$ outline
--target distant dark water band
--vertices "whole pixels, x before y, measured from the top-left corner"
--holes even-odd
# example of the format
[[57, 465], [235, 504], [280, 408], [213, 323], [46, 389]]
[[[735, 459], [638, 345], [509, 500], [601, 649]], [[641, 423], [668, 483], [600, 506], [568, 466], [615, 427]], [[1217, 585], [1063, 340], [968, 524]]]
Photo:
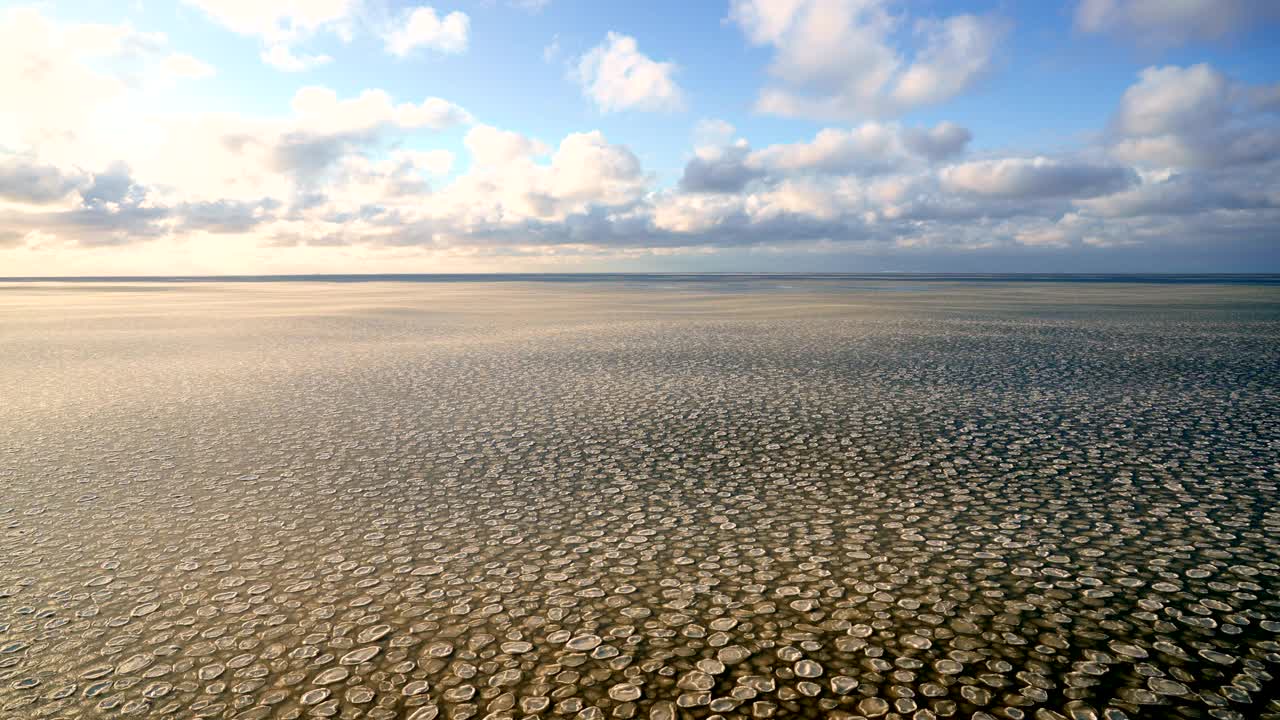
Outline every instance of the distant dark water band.
[[736, 273], [676, 273], [666, 274], [584, 273], [580, 274], [356, 274], [184, 276], [96, 276], [74, 277], [0, 277], [0, 282], [120, 282], [189, 283], [229, 282], [324, 282], [347, 283], [372, 282], [463, 283], [508, 282], [566, 283], [714, 283], [791, 282], [864, 282], [887, 281], [896, 282], [1033, 283], [1129, 283], [1175, 285], [1198, 284], [1280, 286], [1280, 274], [919, 274], [905, 273], [831, 274], [782, 273], [776, 274]]

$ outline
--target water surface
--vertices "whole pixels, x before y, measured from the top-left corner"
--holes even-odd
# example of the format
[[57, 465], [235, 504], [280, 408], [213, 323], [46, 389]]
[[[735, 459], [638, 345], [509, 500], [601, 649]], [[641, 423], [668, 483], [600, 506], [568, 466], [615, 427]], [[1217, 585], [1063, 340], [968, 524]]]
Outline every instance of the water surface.
[[593, 276], [588, 279], [137, 281], [7, 283], [0, 289], [0, 717], [414, 718], [544, 717], [1257, 718], [1280, 714], [1280, 490], [1280, 291], [1269, 281], [803, 276]]

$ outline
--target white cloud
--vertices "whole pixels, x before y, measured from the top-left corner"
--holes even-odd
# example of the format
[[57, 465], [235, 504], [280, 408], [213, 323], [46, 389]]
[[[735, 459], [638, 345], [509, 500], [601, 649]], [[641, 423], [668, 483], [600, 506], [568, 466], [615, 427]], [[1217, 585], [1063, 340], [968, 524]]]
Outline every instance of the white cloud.
[[351, 37], [362, 0], [184, 0], [189, 4], [198, 8], [212, 20], [238, 34], [258, 38], [263, 44], [261, 56], [264, 63], [286, 72], [299, 72], [332, 62], [328, 56], [296, 52], [295, 46], [322, 32], [333, 33], [346, 40]]
[[417, 103], [394, 103], [390, 95], [384, 91], [375, 89], [365, 90], [354, 98], [343, 100], [330, 88], [310, 86], [298, 90], [291, 104], [301, 125], [309, 131], [330, 134], [362, 132], [382, 126], [396, 126], [404, 129], [421, 128], [440, 130], [469, 122], [471, 116], [460, 107], [444, 99], [432, 97]]
[[[247, 234], [302, 219], [339, 225], [419, 206], [430, 193], [428, 178], [446, 175], [453, 167], [453, 154], [444, 149], [410, 150], [395, 148], [405, 137], [469, 122], [471, 117], [456, 105], [435, 97], [416, 103], [396, 103], [383, 91], [369, 90], [347, 99], [324, 87], [306, 87], [295, 94], [291, 118], [261, 118], [228, 114], [178, 114], [156, 118], [132, 118], [147, 131], [139, 142], [122, 142], [108, 149], [127, 161], [92, 172], [78, 169], [84, 143], [77, 143], [57, 161], [42, 160], [35, 155], [0, 157], [0, 201], [47, 207], [17, 211], [0, 218], [0, 232], [24, 234], [34, 230], [71, 242], [102, 244], [140, 242], [168, 236], [207, 232]], [[102, 139], [88, 138], [84, 144], [103, 146]]]
[[[1057, 157], [991, 157], [933, 169], [933, 164], [963, 152], [972, 134], [960, 126], [944, 122], [932, 128], [909, 128], [890, 123], [869, 122], [850, 128], [827, 128], [806, 142], [780, 144], [753, 151], [744, 139], [698, 148], [687, 165], [677, 193], [655, 194], [649, 212], [653, 228], [711, 244], [840, 242], [846, 247], [862, 243], [902, 249], [1009, 253], [1022, 246], [1049, 249], [1155, 247], [1171, 239], [1231, 243], [1244, 236], [1257, 243], [1275, 235], [1269, 224], [1280, 219], [1280, 192], [1269, 189], [1280, 184], [1279, 150], [1254, 136], [1259, 165], [1243, 172], [1234, 168], [1214, 174], [1173, 175], [1159, 171], [1138, 171], [1105, 158], [1106, 146]], [[1274, 89], [1226, 84], [1227, 110], [1199, 115], [1219, 94], [1220, 83], [1170, 76], [1164, 79], [1191, 98], [1169, 97], [1162, 92], [1134, 93], [1127, 99], [1141, 102], [1115, 124], [1136, 132], [1180, 132], [1219, 125], [1218, 117], [1240, 126], [1242, 107], [1253, 108], [1250, 123], [1256, 133], [1267, 129], [1276, 96]], [[1176, 213], [1182, 224], [1166, 221]]]
[[747, 198], [744, 207], [749, 217], [756, 223], [784, 218], [794, 221], [817, 221], [827, 223], [839, 221], [844, 215], [855, 215], [850, 211], [862, 205], [861, 188], [855, 180], [847, 178], [824, 180], [803, 177], [786, 179]]
[[1086, 217], [1076, 213], [1067, 213], [1057, 220], [1039, 219], [1011, 226], [1006, 223], [1005, 231], [1020, 245], [1032, 247], [1065, 248], [1077, 245], [1113, 245], [1112, 239], [1098, 236], [1099, 228], [1095, 219]]
[[392, 161], [411, 166], [415, 169], [432, 175], [441, 176], [447, 175], [453, 168], [455, 158], [453, 153], [447, 150], [436, 149], [424, 151], [399, 150], [392, 153]]
[[269, 41], [276, 41], [313, 33], [319, 30], [349, 23], [359, 4], [359, 0], [184, 0], [189, 4], [199, 8], [218, 23], [239, 34], [259, 36]]
[[1242, 192], [1230, 187], [1231, 183], [1220, 179], [1215, 182], [1209, 182], [1191, 175], [1175, 175], [1168, 178], [1153, 179], [1115, 194], [1074, 201], [1077, 206], [1093, 215], [1109, 218], [1119, 218], [1166, 215], [1195, 215], [1207, 211], [1224, 210], [1250, 210], [1280, 207], [1280, 193], [1267, 193], [1251, 188]]
[[940, 103], [961, 94], [988, 70], [992, 62], [997, 43], [1003, 34], [1003, 24], [996, 20], [969, 15], [960, 15], [940, 20], [918, 20], [916, 33], [922, 46], [911, 65], [905, 68], [893, 88], [891, 98], [899, 108], [913, 108]]
[[795, 175], [852, 175], [868, 177], [916, 169], [962, 154], [971, 137], [969, 130], [947, 121], [934, 127], [905, 127], [897, 123], [869, 121], [850, 128], [824, 128], [809, 141], [775, 144], [753, 151], [745, 140], [730, 141], [736, 131], [728, 122], [715, 120], [701, 122], [695, 131], [695, 155], [687, 162], [679, 186], [687, 192], [708, 193], [738, 192], [757, 179], [771, 184]]
[[962, 153], [972, 137], [971, 131], [952, 122], [943, 122], [933, 128], [906, 128], [902, 134], [902, 142], [909, 152], [936, 161]]
[[811, 173], [875, 175], [898, 170], [910, 165], [939, 160], [962, 153], [971, 136], [968, 130], [952, 123], [942, 123], [932, 128], [904, 127], [898, 124], [869, 121], [851, 128], [827, 128], [819, 131], [811, 141], [771, 145], [751, 153], [743, 159], [748, 167], [772, 173]]
[[[365, 0], [184, 0], [205, 13], [210, 19], [235, 33], [256, 38], [262, 43], [261, 57], [264, 63], [285, 72], [305, 71], [333, 62], [330, 56], [302, 51], [298, 48], [320, 34], [332, 35], [345, 42], [351, 40], [358, 28], [367, 24], [368, 9]], [[446, 53], [460, 53], [467, 50], [470, 18], [458, 10], [440, 16], [432, 6], [408, 8], [381, 33], [387, 53], [403, 57], [422, 47]]]
[[1105, 32], [1135, 39], [1141, 44], [1159, 46], [1176, 46], [1195, 40], [1210, 40], [1217, 39], [1261, 21], [1276, 13], [1277, 6], [1268, 0], [1081, 0], [1075, 10], [1075, 26], [1084, 32], [1097, 33]]
[[694, 128], [694, 137], [695, 147], [710, 147], [723, 146], [729, 144], [737, 129], [730, 123], [721, 119], [708, 118], [700, 121]]
[[[676, 187], [661, 188], [630, 149], [595, 132], [570, 133], [548, 144], [511, 129], [477, 124], [467, 111], [442, 98], [398, 98], [378, 89], [340, 94], [326, 87], [303, 86], [283, 115], [188, 111], [165, 94], [177, 83], [207, 75], [212, 68], [171, 48], [166, 37], [120, 25], [61, 25], [32, 10], [0, 13], [0, 82], [8, 92], [0, 116], [0, 265], [31, 268], [49, 247], [86, 267], [130, 269], [128, 257], [149, 258], [151, 272], [173, 272], [176, 259], [205, 253], [254, 264], [266, 258], [282, 271], [299, 271], [286, 257], [362, 257], [556, 257], [575, 252], [607, 259], [624, 254], [718, 253], [728, 248], [768, 249], [823, 248], [935, 252], [1015, 252], [1018, 248], [1155, 247], [1168, 242], [1266, 245], [1280, 226], [1279, 86], [1245, 85], [1207, 66], [1148, 68], [1119, 102], [1115, 118], [1094, 146], [1052, 157], [988, 155], [965, 159], [971, 132], [950, 122], [924, 127], [870, 119], [756, 149], [729, 122], [708, 119], [697, 126], [684, 175]], [[903, 82], [908, 67], [930, 65], [918, 52], [878, 92], [890, 102], [919, 101], [933, 81]], [[464, 150], [456, 158], [433, 133], [465, 125]], [[786, 12], [760, 20], [763, 32], [790, 33]], [[924, 38], [944, 25], [914, 25]]]
[[753, 153], [753, 164], [781, 171], [851, 172], [855, 171], [872, 172], [882, 171], [896, 164], [900, 153], [896, 127], [872, 122], [848, 130], [827, 128], [819, 131], [812, 142], [774, 145]]
[[618, 205], [634, 201], [644, 190], [647, 179], [637, 158], [624, 146], [609, 143], [600, 131], [568, 134], [545, 164], [535, 162], [536, 157], [546, 154], [550, 148], [538, 141], [494, 128], [481, 127], [467, 137], [467, 146], [479, 162], [476, 171], [461, 179], [453, 190], [455, 200], [464, 195], [468, 205], [483, 207], [497, 201], [507, 219], [525, 217], [562, 218], [570, 212], [581, 211], [592, 205]]
[[678, 68], [671, 62], [657, 62], [639, 51], [636, 40], [632, 37], [609, 31], [604, 42], [586, 53], [579, 60], [577, 75], [585, 96], [592, 100], [603, 113], [625, 110], [666, 111], [683, 109], [684, 105], [684, 94], [673, 78]]
[[751, 149], [744, 139], [732, 144], [718, 145], [706, 145], [696, 148], [694, 157], [686, 164], [679, 185], [683, 191], [697, 193], [738, 193], [750, 182], [765, 175], [762, 170], [750, 163]]
[[189, 55], [174, 53], [164, 59], [162, 66], [165, 72], [174, 77], [195, 79], [206, 78], [216, 75], [216, 71], [214, 67]]
[[993, 66], [996, 49], [1006, 27], [999, 18], [964, 15], [916, 20], [911, 33], [917, 50], [908, 58], [897, 45], [907, 15], [890, 13], [888, 0], [733, 0], [729, 14], [753, 44], [773, 46], [775, 53], [768, 72], [778, 81], [761, 91], [757, 104], [758, 111], [786, 116], [829, 118], [883, 117], [951, 99], [972, 87]]
[[268, 65], [284, 72], [302, 72], [332, 63], [332, 57], [324, 55], [298, 55], [288, 45], [278, 44], [269, 47], [262, 52], [260, 56], [263, 62]]
[[1185, 68], [1173, 66], [1147, 68], [1141, 72], [1139, 82], [1128, 88], [1122, 98], [1116, 119], [1117, 129], [1126, 136], [1143, 136], [1200, 131], [1219, 124], [1225, 115], [1230, 98], [1230, 87], [1226, 77], [1205, 63]]
[[407, 11], [394, 28], [384, 36], [387, 52], [402, 58], [419, 48], [425, 48], [452, 54], [464, 52], [468, 46], [470, 19], [465, 13], [454, 11], [440, 17], [432, 7], [424, 6]]
[[655, 203], [652, 213], [652, 222], [657, 229], [674, 233], [691, 234], [707, 232], [743, 214], [743, 197], [739, 195], [723, 194], [703, 194], [669, 193], [659, 197]]
[[600, 202], [608, 204], [624, 203], [634, 199], [643, 191], [647, 180], [643, 173], [639, 159], [625, 146], [609, 143], [599, 130], [585, 133], [573, 133], [565, 137], [552, 160], [550, 168], [552, 192], [555, 196], [579, 202]]
[[464, 139], [464, 143], [475, 162], [483, 166], [496, 167], [506, 166], [519, 160], [545, 155], [551, 150], [543, 143], [516, 132], [503, 130], [487, 125], [477, 125], [468, 132]]
[[1168, 66], [1146, 68], [1140, 73], [1139, 80], [1124, 93], [1112, 123], [1114, 155], [1123, 161], [1150, 167], [1220, 167], [1258, 163], [1273, 159], [1280, 151], [1280, 127], [1270, 105], [1280, 86], [1249, 86], [1234, 82], [1206, 63], [1189, 67]]
[[176, 82], [210, 75], [214, 68], [192, 56], [172, 52], [165, 34], [140, 32], [129, 25], [59, 23], [33, 8], [0, 9], [0, 84], [5, 98], [0, 104], [0, 140], [8, 150], [29, 151], [38, 149], [42, 156], [86, 166], [102, 165], [111, 158], [103, 158], [141, 130], [127, 117], [132, 101], [171, 88]]
[[1136, 180], [1136, 175], [1126, 167], [1062, 161], [1039, 156], [1031, 158], [1008, 158], [970, 162], [944, 168], [939, 174], [944, 186], [953, 191], [996, 197], [1023, 198], [1088, 197], [1114, 192], [1130, 185]]
[[90, 51], [74, 37], [74, 28], [60, 28], [35, 10], [11, 9], [4, 12], [0, 26], [0, 87], [4, 88], [5, 101], [0, 107], [0, 137], [6, 138], [6, 143], [32, 144], [68, 133], [68, 124], [81, 118], [91, 109], [124, 93], [128, 86], [119, 76], [96, 71], [89, 62], [111, 54]]
[[0, 200], [29, 205], [47, 205], [65, 200], [71, 193], [87, 187], [92, 178], [88, 174], [72, 169], [64, 169], [42, 163], [34, 157], [17, 155], [0, 155]]
[[790, 171], [800, 170], [826, 172], [850, 172], [861, 169], [875, 171], [878, 166], [889, 165], [895, 137], [892, 129], [877, 123], [869, 123], [851, 130], [829, 129], [820, 130], [812, 142], [770, 146], [756, 153], [754, 159], [759, 163], [779, 170]]
[[[6, 14], [0, 29], [0, 73], [8, 73], [12, 96], [23, 100], [23, 112], [14, 114], [5, 152], [0, 154], [0, 233], [6, 247], [104, 247], [181, 239], [190, 243], [209, 233], [273, 243], [338, 246], [438, 243], [454, 247], [525, 241], [561, 242], [559, 233], [577, 222], [585, 243], [640, 201], [652, 182], [633, 153], [596, 132], [569, 134], [555, 150], [519, 134], [484, 126], [473, 128], [465, 142], [475, 161], [469, 173], [438, 189], [431, 184], [453, 170], [454, 155], [445, 149], [402, 149], [408, 138], [419, 148], [425, 133], [472, 122], [469, 113], [442, 98], [397, 103], [387, 92], [371, 89], [346, 98], [325, 87], [304, 87], [295, 94], [289, 117], [265, 117], [227, 113], [152, 113], [138, 108], [165, 106], [162, 98], [136, 104], [124, 102], [138, 86], [133, 75], [198, 76], [207, 72], [197, 61], [169, 52], [163, 38], [117, 29], [62, 27], [36, 14]], [[112, 60], [102, 65], [129, 75], [98, 71], [100, 57]], [[121, 61], [136, 56], [137, 67], [123, 68]], [[133, 127], [133, 134], [113, 134], [120, 127]], [[32, 66], [43, 72], [29, 77]]]

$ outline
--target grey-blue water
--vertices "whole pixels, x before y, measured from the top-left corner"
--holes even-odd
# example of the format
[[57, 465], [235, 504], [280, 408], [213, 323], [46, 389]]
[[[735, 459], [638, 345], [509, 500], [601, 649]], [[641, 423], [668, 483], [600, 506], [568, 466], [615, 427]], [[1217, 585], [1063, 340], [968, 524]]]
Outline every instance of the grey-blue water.
[[1171, 284], [1280, 285], [1280, 274], [1059, 274], [1047, 273], [1003, 274], [896, 273], [501, 273], [450, 274], [319, 274], [273, 275], [25, 277], [0, 277], [0, 282], [148, 282], [175, 283], [218, 282], [401, 282], [432, 283], [489, 282], [591, 283], [601, 282], [678, 285], [692, 283], [735, 284], [810, 283], [855, 283], [870, 290], [882, 283], [908, 284], [942, 282], [989, 283], [1118, 283]]

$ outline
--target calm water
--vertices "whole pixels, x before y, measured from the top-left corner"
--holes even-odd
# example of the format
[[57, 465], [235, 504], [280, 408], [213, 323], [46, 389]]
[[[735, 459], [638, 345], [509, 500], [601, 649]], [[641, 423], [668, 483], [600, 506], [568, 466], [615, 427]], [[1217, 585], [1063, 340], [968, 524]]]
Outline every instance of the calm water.
[[710, 287], [744, 284], [767, 286], [780, 283], [843, 284], [864, 287], [895, 283], [1086, 283], [1186, 285], [1197, 284], [1280, 286], [1280, 274], [957, 274], [935, 273], [633, 273], [618, 274], [598, 273], [530, 273], [478, 274], [357, 274], [311, 275], [176, 276], [140, 276], [130, 277], [108, 276], [71, 278], [46, 277], [40, 278], [0, 278], [0, 282], [67, 282], [86, 283], [151, 282], [166, 283], [289, 282], [370, 282], [485, 283], [508, 282], [559, 283], [628, 283], [642, 285], [700, 284]]
[[417, 277], [0, 283], [0, 717], [345, 718], [1037, 718], [1280, 718], [1280, 289], [1275, 276], [1023, 279], [935, 276], [585, 276], [421, 278]]

